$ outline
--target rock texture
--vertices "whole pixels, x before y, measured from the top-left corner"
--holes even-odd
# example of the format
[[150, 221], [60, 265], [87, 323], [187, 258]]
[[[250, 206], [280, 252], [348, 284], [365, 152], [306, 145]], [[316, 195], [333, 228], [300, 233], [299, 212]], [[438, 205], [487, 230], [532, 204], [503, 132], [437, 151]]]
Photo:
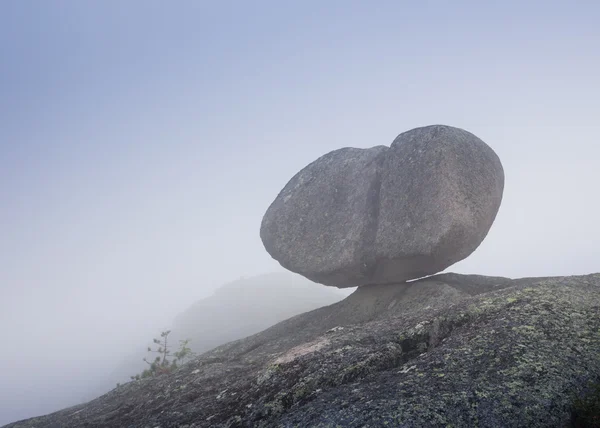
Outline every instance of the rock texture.
[[268, 252], [286, 268], [319, 283], [339, 287], [348, 287], [401, 282], [437, 273], [468, 256], [480, 245], [493, 223], [502, 199], [504, 175], [500, 160], [489, 146], [469, 132], [448, 126], [436, 125], [412, 130], [399, 135], [390, 147], [380, 146], [369, 149], [344, 148], [325, 155], [306, 167], [290, 180], [265, 213], [261, 227], [261, 237]]
[[570, 277], [511, 279], [445, 274], [406, 284], [363, 287], [341, 302], [287, 320], [256, 335], [214, 349], [170, 375], [126, 384], [95, 400], [53, 414], [7, 425], [11, 428], [87, 427], [180, 428], [215, 427], [362, 427], [366, 426], [423, 427], [567, 427], [575, 415], [572, 404], [575, 396], [588, 394], [587, 381], [600, 381], [600, 274]]

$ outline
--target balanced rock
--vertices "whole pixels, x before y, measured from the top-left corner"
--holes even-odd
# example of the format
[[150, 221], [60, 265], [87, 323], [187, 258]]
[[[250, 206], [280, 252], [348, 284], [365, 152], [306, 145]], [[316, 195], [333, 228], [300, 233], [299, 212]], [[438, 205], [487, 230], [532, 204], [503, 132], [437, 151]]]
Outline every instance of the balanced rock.
[[502, 200], [504, 175], [500, 160], [491, 148], [476, 136], [464, 130], [448, 126], [435, 125], [416, 129], [400, 134], [389, 147], [379, 146], [368, 149], [344, 148], [328, 153], [307, 166], [291, 179], [268, 209], [263, 218], [260, 234], [266, 250], [284, 267], [316, 282], [341, 288], [376, 284], [397, 283], [437, 273], [470, 255], [485, 238], [494, 220]]

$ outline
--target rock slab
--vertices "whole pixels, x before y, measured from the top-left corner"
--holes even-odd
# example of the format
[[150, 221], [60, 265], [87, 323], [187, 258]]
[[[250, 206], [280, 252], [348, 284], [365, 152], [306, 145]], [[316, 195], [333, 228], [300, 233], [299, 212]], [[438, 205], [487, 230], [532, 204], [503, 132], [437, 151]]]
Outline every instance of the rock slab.
[[405, 284], [362, 287], [341, 302], [288, 319], [256, 335], [217, 348], [168, 375], [131, 382], [89, 402], [45, 416], [9, 424], [6, 428], [116, 428], [179, 427], [183, 428], [302, 427], [428, 427], [547, 428], [590, 425], [570, 425], [570, 421], [580, 419], [574, 397], [589, 398], [589, 384], [600, 382], [600, 274], [568, 277], [511, 279], [444, 274]]
[[399, 135], [389, 147], [379, 146], [368, 149], [344, 148], [328, 153], [307, 166], [290, 180], [264, 214], [260, 235], [266, 249], [283, 267], [319, 283], [339, 288], [402, 282], [437, 273], [470, 255], [481, 243], [490, 229], [501, 203], [504, 185], [504, 172], [499, 158], [491, 148], [476, 136], [462, 129], [441, 125], [433, 125], [408, 131]]

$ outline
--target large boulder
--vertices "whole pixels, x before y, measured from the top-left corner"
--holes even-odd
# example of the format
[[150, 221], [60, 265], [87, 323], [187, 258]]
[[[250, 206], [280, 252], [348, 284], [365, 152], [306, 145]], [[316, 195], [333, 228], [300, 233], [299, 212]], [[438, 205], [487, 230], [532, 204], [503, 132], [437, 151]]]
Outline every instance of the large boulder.
[[260, 235], [267, 251], [284, 267], [316, 282], [341, 288], [376, 284], [397, 283], [437, 273], [470, 255], [480, 244], [488, 233], [501, 203], [504, 184], [504, 174], [500, 160], [491, 148], [476, 136], [464, 130], [448, 126], [435, 125], [414, 129], [399, 135], [390, 147], [380, 146], [369, 149], [345, 148], [328, 153], [303, 169], [288, 182], [264, 215]]

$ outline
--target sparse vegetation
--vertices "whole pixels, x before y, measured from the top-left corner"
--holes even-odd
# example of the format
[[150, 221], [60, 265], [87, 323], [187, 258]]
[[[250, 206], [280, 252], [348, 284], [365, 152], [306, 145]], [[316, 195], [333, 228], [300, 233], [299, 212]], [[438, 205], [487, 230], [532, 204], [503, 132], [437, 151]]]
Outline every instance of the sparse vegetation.
[[171, 330], [161, 331], [160, 339], [154, 338], [153, 343], [158, 346], [156, 350], [151, 347], [147, 348], [148, 353], [153, 353], [158, 354], [151, 362], [146, 358], [142, 359], [150, 366], [140, 374], [131, 377], [132, 380], [137, 380], [155, 376], [169, 373], [176, 369], [181, 364], [195, 355], [188, 346], [191, 339], [180, 340], [178, 350], [171, 355], [170, 347], [168, 340]]

